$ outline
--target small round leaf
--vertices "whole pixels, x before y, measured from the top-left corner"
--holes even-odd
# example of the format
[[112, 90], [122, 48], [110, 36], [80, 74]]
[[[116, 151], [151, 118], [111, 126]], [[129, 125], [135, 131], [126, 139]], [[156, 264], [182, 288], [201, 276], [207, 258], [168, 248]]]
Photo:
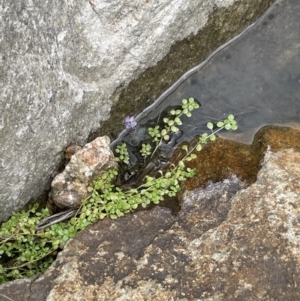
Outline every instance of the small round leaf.
[[196, 147], [197, 152], [198, 151], [201, 151], [202, 147], [201, 144], [198, 144]]
[[213, 124], [210, 122], [207, 123], [207, 128], [211, 130], [213, 129]]
[[217, 138], [216, 137], [213, 133], [210, 137], [210, 140], [213, 141]]

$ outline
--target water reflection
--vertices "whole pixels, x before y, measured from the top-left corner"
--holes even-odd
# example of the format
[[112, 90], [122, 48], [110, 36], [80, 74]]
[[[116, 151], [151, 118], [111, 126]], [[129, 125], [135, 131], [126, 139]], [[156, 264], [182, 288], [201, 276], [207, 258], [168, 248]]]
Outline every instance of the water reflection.
[[261, 127], [268, 124], [279, 125], [300, 124], [300, 24], [299, 19], [300, 1], [281, 1], [276, 4], [249, 30], [239, 38], [217, 53], [195, 73], [186, 79], [173, 91], [149, 109], [144, 111], [143, 116], [140, 121], [141, 126], [152, 120], [157, 120], [159, 115], [168, 107], [180, 104], [182, 98], [195, 97], [201, 104], [201, 109], [196, 111], [190, 119], [183, 120], [184, 124], [183, 130], [184, 134], [180, 139], [187, 140], [207, 130], [205, 124], [209, 121], [213, 120], [217, 121], [226, 117], [230, 113], [234, 114], [239, 125], [238, 134], [225, 132], [219, 135], [245, 143], [251, 143], [255, 132]]

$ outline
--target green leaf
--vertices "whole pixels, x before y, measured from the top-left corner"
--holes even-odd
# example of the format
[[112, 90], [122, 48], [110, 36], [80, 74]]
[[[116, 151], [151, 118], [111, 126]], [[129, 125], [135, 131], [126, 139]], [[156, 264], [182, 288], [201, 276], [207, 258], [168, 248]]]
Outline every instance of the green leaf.
[[231, 124], [226, 124], [225, 127], [226, 130], [230, 130], [231, 128]]
[[100, 213], [99, 218], [102, 219], [107, 216], [106, 215], [105, 213], [104, 213]]
[[201, 143], [200, 145], [199, 143], [196, 147], [197, 152], [198, 151], [201, 151], [202, 149]]
[[178, 166], [184, 168], [185, 166], [184, 162], [183, 161], [179, 161]]
[[165, 175], [166, 178], [170, 178], [172, 175], [172, 173], [170, 172], [166, 172]]
[[187, 145], [183, 145], [182, 148], [183, 150], [188, 151], [188, 146]]
[[194, 109], [198, 109], [200, 107], [198, 103], [194, 102], [193, 107], [194, 105]]
[[182, 123], [179, 117], [177, 117], [174, 119], [175, 123], [179, 124], [177, 123], [179, 123], [183, 124]]
[[211, 137], [209, 137], [211, 141], [212, 141], [216, 140], [216, 136], [213, 134], [211, 135], [209, 136]]
[[168, 126], [173, 126], [174, 125], [174, 121], [172, 120], [171, 119], [168, 123]]
[[213, 129], [213, 123], [209, 122], [207, 124], [207, 128], [211, 130]]
[[217, 123], [217, 127], [221, 128], [222, 127], [224, 126], [224, 123], [220, 121], [220, 122]]
[[132, 203], [131, 208], [136, 209], [138, 206], [138, 204], [133, 204]]
[[165, 136], [167, 134], [167, 130], [165, 129], [164, 128], [161, 132], [161, 136]]

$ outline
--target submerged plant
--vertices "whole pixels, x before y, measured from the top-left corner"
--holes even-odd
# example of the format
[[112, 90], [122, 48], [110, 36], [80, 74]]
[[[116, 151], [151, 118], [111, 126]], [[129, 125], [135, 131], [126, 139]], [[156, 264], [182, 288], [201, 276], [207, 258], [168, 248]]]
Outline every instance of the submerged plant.
[[[89, 225], [98, 220], [107, 217], [115, 219], [140, 207], [144, 208], [151, 203], [158, 204], [165, 196], [174, 197], [180, 190], [180, 182], [195, 176], [195, 170], [186, 166], [186, 163], [196, 158], [196, 152], [201, 150], [205, 143], [216, 140], [216, 133], [223, 129], [230, 130], [237, 130], [237, 125], [233, 115], [229, 115], [226, 119], [215, 124], [208, 122], [207, 127], [211, 132], [202, 134], [195, 145], [190, 149], [186, 144], [181, 147], [187, 153], [176, 165], [172, 164], [167, 170], [158, 170], [154, 175], [150, 174], [146, 175], [137, 187], [132, 186], [127, 189], [116, 185], [115, 180], [118, 174], [117, 170], [110, 169], [103, 173], [88, 189], [90, 196], [83, 200], [77, 214], [67, 222], [60, 222], [38, 231], [36, 227], [42, 219], [50, 216], [48, 209], [37, 210], [38, 204], [33, 205], [29, 210], [16, 213], [6, 222], [2, 224], [0, 231], [0, 283], [25, 277], [30, 277], [39, 272], [45, 271], [53, 261], [57, 252], [62, 249], [65, 243], [79, 231], [84, 229]], [[171, 135], [177, 132], [182, 124], [181, 118], [182, 114], [190, 118], [192, 110], [199, 108], [199, 104], [192, 98], [182, 100], [182, 108], [170, 111], [169, 117], [164, 118], [162, 128], [158, 125], [147, 130], [155, 146], [146, 143], [142, 144], [140, 152], [142, 157], [151, 161], [151, 156], [156, 151], [160, 142], [169, 140]], [[129, 155], [126, 144], [122, 143], [117, 146], [115, 150], [117, 161], [129, 165]], [[132, 119], [128, 120], [129, 129], [135, 126]]]
[[174, 133], [178, 132], [179, 130], [178, 126], [182, 125], [182, 122], [180, 118], [183, 115], [187, 115], [185, 116], [190, 117], [192, 116], [191, 112], [195, 109], [199, 108], [199, 104], [193, 99], [195, 98], [189, 98], [188, 100], [183, 98], [182, 103], [182, 108], [180, 109], [174, 110], [176, 109], [171, 110], [170, 113], [171, 117], [167, 117], [163, 118], [164, 126], [162, 129], [158, 126], [153, 127], [155, 128], [149, 127], [148, 132], [151, 137], [152, 137], [153, 141], [153, 142], [158, 143], [162, 139], [169, 142], [171, 134]]

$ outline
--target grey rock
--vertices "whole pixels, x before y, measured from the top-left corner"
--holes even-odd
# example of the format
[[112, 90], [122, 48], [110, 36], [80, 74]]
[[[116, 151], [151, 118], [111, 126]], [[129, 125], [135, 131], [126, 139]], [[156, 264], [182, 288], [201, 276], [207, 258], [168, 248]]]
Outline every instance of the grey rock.
[[0, 294], [8, 296], [15, 301], [25, 300], [19, 294], [30, 296], [28, 300], [88, 300], [204, 300], [208, 301], [231, 300], [299, 300], [300, 296], [299, 238], [300, 228], [299, 224], [300, 216], [299, 206], [300, 190], [300, 153], [289, 149], [274, 153], [268, 150], [255, 183], [246, 188], [236, 177], [185, 193], [181, 210], [177, 216], [172, 216], [169, 210], [157, 207], [149, 211], [143, 211], [114, 220], [107, 219], [93, 225], [69, 241], [52, 266], [42, 277], [31, 281], [27, 280], [17, 281], [0, 287]]
[[119, 86], [125, 86], [150, 66], [153, 66], [165, 56], [175, 42], [195, 33], [204, 27], [213, 9], [226, 7], [234, 3], [234, 0], [185, 0], [133, 1], [129, 0], [117, 1], [96, 0], [88, 1], [71, 0], [66, 3], [58, 0], [34, 1], [30, 0], [8, 1], [1, 0], [0, 5], [0, 29], [2, 33], [0, 41], [0, 159], [0, 204], [1, 208], [0, 221], [7, 219], [13, 211], [20, 209], [32, 198], [36, 198], [46, 189], [50, 187], [51, 177], [56, 175], [58, 166], [63, 156], [63, 149], [72, 142], [82, 145], [86, 142], [88, 134], [97, 128], [99, 124], [108, 118], [112, 104], [110, 97]]
[[117, 164], [113, 153], [110, 148], [110, 139], [105, 135], [104, 137], [99, 137], [87, 144], [81, 149], [76, 152], [71, 158], [64, 171], [55, 177], [51, 185], [52, 188], [51, 195], [55, 204], [61, 208], [74, 208], [79, 207], [82, 200], [86, 198], [89, 194], [87, 190], [88, 186], [105, 171], [112, 167], [117, 169]]

